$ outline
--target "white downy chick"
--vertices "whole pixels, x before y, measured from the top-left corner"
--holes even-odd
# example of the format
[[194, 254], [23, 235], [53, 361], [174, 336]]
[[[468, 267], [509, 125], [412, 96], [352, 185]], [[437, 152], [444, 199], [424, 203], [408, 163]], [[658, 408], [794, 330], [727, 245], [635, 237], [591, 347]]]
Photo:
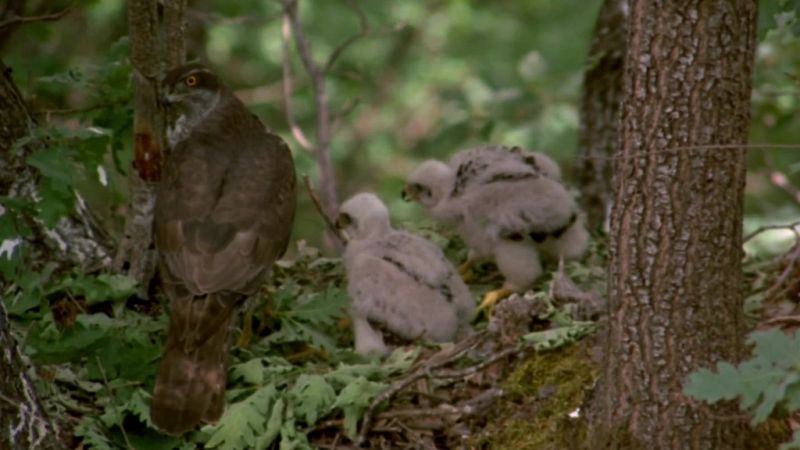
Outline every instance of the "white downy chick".
[[451, 264], [436, 245], [419, 236], [391, 228], [388, 209], [378, 197], [370, 193], [359, 193], [341, 204], [337, 224], [350, 238], [343, 256], [347, 276], [348, 292], [352, 300], [350, 308], [356, 351], [362, 354], [374, 353], [385, 354], [388, 350], [382, 335], [384, 330], [407, 340], [424, 339], [439, 342], [452, 341], [468, 329], [474, 302], [469, 291]]
[[419, 201], [433, 219], [455, 227], [471, 251], [467, 261], [458, 270], [465, 274], [474, 258], [493, 258], [507, 281], [502, 288], [487, 294], [482, 305], [487, 307], [509, 293], [526, 289], [541, 275], [540, 253], [551, 259], [580, 257], [586, 251], [589, 237], [573, 197], [560, 182], [560, 169], [552, 159], [542, 154], [498, 146], [486, 146], [461, 151], [452, 156], [448, 164], [432, 160], [424, 162], [408, 177], [404, 197]]

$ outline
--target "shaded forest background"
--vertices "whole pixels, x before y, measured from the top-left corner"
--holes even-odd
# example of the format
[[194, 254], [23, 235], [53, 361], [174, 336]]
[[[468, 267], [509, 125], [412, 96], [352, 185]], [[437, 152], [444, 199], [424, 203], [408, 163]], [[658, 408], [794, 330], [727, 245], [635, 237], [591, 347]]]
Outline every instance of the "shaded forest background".
[[[182, 440], [162, 437], [148, 427], [149, 385], [165, 320], [156, 295], [142, 295], [130, 278], [104, 272], [108, 267], [52, 273], [28, 268], [23, 251], [0, 260], [14, 335], [35, 364], [30, 373], [46, 407], [74, 441], [95, 448], [190, 448], [199, 441], [209, 448], [267, 447], [280, 435], [281, 446], [327, 443], [335, 447], [341, 435], [359, 443], [373, 418], [385, 426], [387, 415], [413, 413], [432, 402], [422, 394], [396, 403], [412, 409], [378, 412], [381, 397], [404, 380], [420, 381], [424, 368], [447, 380], [472, 369], [482, 378], [463, 389], [437, 389], [435, 402], [462, 406], [495, 393], [506, 368], [482, 371], [491, 364], [453, 357], [449, 368], [414, 365], [424, 348], [405, 349], [384, 361], [366, 361], [352, 354], [349, 333], [336, 325], [348, 300], [342, 288], [342, 269], [323, 237], [324, 223], [301, 186], [294, 239], [310, 244], [295, 247], [254, 301], [259, 315], [254, 342], [234, 349], [227, 418]], [[372, 1], [300, 1], [300, 19], [315, 60], [325, 69], [333, 132], [330, 148], [339, 200], [362, 190], [376, 191], [386, 202], [398, 225], [431, 233], [457, 259], [448, 237], [431, 232], [419, 208], [399, 199], [404, 177], [424, 158], [446, 159], [455, 150], [488, 142], [520, 146], [548, 153], [563, 165], [566, 180], [579, 192], [576, 169], [582, 77], [597, 61], [587, 57], [601, 1]], [[40, 126], [21, 142], [32, 144], [25, 163], [36, 170], [39, 196], [35, 206], [4, 197], [4, 207], [30, 213], [48, 227], [73, 210], [79, 192], [96, 220], [101, 239], [112, 248], [123, 235], [133, 143], [133, 101], [126, 1], [85, 1], [10, 0], [1, 4], [0, 56]], [[312, 141], [317, 129], [313, 88], [297, 52], [289, 51], [292, 112], [287, 119], [282, 80], [286, 75], [280, 1], [190, 1], [186, 31], [188, 59], [206, 62], [265, 123], [291, 143], [299, 175], [318, 179], [316, 162], [289, 126], [292, 120]], [[744, 219], [744, 235], [767, 225], [796, 223], [800, 217], [800, 153], [797, 149], [800, 100], [800, 1], [760, 1]], [[575, 382], [558, 389], [563, 409], [551, 411], [552, 417], [564, 417], [596, 375], [575, 348], [530, 359], [502, 383], [511, 398], [523, 405], [506, 415], [535, 411], [546, 426], [555, 427], [536, 405], [524, 403], [576, 373]], [[745, 269], [748, 327], [756, 324], [759, 301], [771, 295], [774, 272], [792, 296], [798, 283], [782, 278], [796, 266], [797, 232], [783, 226], [747, 241]], [[533, 313], [540, 327], [487, 359], [490, 363], [526, 349], [547, 350], [573, 343], [595, 330], [595, 324], [555, 301], [555, 276], [545, 278], [523, 298], [546, 309]], [[598, 227], [590, 257], [569, 266], [566, 273], [583, 289], [605, 292], [605, 237]], [[530, 430], [506, 426], [503, 415], [477, 442], [499, 445], [530, 437]], [[792, 340], [779, 333], [751, 339], [758, 357], [784, 358]], [[1, 255], [11, 255], [9, 242], [24, 228], [13, 214], [0, 215]], [[712, 390], [718, 382], [706, 370], [695, 385], [695, 398], [716, 401], [732, 392]], [[455, 425], [431, 439], [457, 441], [462, 431]], [[794, 387], [770, 406], [784, 400], [796, 406], [800, 397]], [[743, 380], [748, 367], [724, 380]], [[760, 407], [755, 416], [763, 421], [771, 411]], [[394, 445], [392, 431], [375, 431]], [[484, 429], [484, 422], [472, 421], [473, 429]], [[466, 354], [471, 342], [455, 348]], [[475, 295], [488, 286], [471, 286]], [[771, 384], [763, 392], [778, 392]]]
[[[489, 142], [517, 145], [549, 153], [564, 166], [567, 179], [575, 180], [574, 167], [581, 82], [599, 1], [568, 0], [519, 2], [419, 1], [389, 2], [301, 2], [301, 15], [315, 58], [323, 62], [344, 42], [358, 35], [337, 57], [326, 79], [334, 125], [331, 152], [340, 197], [364, 190], [376, 191], [387, 203], [395, 219], [401, 222], [420, 220], [420, 209], [399, 199], [404, 176], [423, 158], [444, 158], [459, 148]], [[29, 23], [0, 38], [4, 60], [13, 70], [13, 77], [42, 123], [67, 128], [91, 125], [102, 128], [111, 150], [100, 162], [109, 180], [104, 187], [94, 172], [69, 180], [82, 192], [111, 232], [120, 235], [124, 225], [119, 209], [126, 201], [126, 170], [132, 157], [131, 113], [125, 1], [77, 2], [66, 16], [55, 22]], [[192, 1], [188, 13], [188, 58], [208, 62], [262, 120], [290, 142], [300, 175], [317, 176], [313, 157], [302, 149], [288, 129], [282, 98], [281, 10], [278, 1]], [[799, 51], [797, 37], [796, 2], [761, 1], [759, 19], [759, 35], [754, 86], [751, 143], [797, 143]], [[800, 165], [796, 150], [764, 150], [756, 147], [749, 153], [745, 233], [767, 223], [790, 222], [800, 215], [797, 188], [800, 183]], [[315, 126], [312, 88], [299, 60], [293, 58], [294, 116], [299, 126], [311, 137]], [[300, 199], [294, 237], [318, 244], [323, 226], [305, 194]], [[27, 1], [23, 14], [60, 11], [71, 3]]]

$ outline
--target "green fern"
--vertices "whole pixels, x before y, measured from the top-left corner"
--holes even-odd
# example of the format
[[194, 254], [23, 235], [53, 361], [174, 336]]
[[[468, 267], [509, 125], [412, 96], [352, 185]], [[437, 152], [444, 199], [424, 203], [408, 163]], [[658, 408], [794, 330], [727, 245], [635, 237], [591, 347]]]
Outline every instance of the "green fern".
[[[206, 427], [202, 430], [210, 432], [210, 439], [205, 443], [205, 448], [218, 448], [222, 450], [233, 450], [245, 448], [255, 448], [257, 439], [267, 434], [268, 429], [266, 417], [272, 412], [273, 406], [279, 404], [278, 391], [273, 383], [260, 388], [244, 400], [230, 405], [218, 423], [214, 425]], [[265, 443], [261, 440], [258, 444], [267, 445], [272, 441]]]

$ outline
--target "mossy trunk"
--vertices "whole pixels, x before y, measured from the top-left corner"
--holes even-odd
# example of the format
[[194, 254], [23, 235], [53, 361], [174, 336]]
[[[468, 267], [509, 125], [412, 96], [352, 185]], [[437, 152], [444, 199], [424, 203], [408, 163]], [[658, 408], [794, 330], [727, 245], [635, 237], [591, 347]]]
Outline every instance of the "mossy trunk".
[[741, 356], [744, 327], [741, 267], [742, 259], [742, 223], [746, 145], [750, 118], [751, 81], [756, 35], [757, 3], [752, 0], [631, 0], [626, 68], [618, 149], [615, 155], [614, 200], [609, 248], [609, 315], [605, 367], [597, 387], [590, 416], [590, 448], [705, 450], [745, 448], [746, 422], [720, 419], [732, 412], [723, 406], [701, 406], [682, 396], [682, 387], [689, 373], [722, 360], [736, 360]]

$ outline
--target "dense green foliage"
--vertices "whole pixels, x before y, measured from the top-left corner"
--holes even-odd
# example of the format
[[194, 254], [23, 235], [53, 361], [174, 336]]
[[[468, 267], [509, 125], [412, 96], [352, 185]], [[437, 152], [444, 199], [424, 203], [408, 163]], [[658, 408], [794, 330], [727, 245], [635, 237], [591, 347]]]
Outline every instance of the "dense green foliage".
[[[332, 155], [341, 197], [366, 189], [381, 194], [397, 222], [419, 228], [420, 210], [398, 198], [404, 176], [424, 157], [444, 158], [457, 148], [490, 141], [544, 150], [564, 165], [568, 180], [577, 140], [577, 110], [583, 66], [599, 1], [519, 1], [418, 0], [357, 2], [302, 0], [302, 18], [317, 61], [324, 62], [340, 43], [359, 32], [362, 12], [369, 30], [338, 57], [326, 79], [335, 120]], [[276, 269], [275, 277], [254, 302], [263, 334], [249, 347], [234, 350], [228, 411], [222, 421], [183, 440], [162, 437], [147, 427], [149, 394], [166, 322], [157, 301], [131, 300], [135, 287], [127, 278], [106, 274], [34, 272], [25, 266], [25, 247], [0, 255], [0, 273], [14, 284], [3, 296], [23, 347], [38, 367], [35, 378], [48, 409], [74, 427], [75, 438], [90, 448], [193, 448], [198, 441], [210, 448], [266, 447], [279, 436], [282, 449], [308, 446], [303, 430], [328, 417], [342, 417], [351, 436], [364, 407], [387, 383], [387, 378], [404, 372], [418, 357], [415, 351], [399, 351], [384, 362], [363, 360], [349, 351], [348, 333], [336, 327], [346, 301], [339, 264], [302, 245], [292, 261]], [[23, 142], [46, 143], [26, 160], [41, 176], [37, 203], [3, 197], [2, 206], [11, 213], [0, 216], [0, 241], [31, 232], [18, 213], [26, 210], [50, 226], [73, 207], [80, 193], [113, 240], [121, 236], [127, 172], [132, 158], [130, 66], [128, 60], [124, 0], [74, 2], [74, 12], [57, 22], [31, 23], [18, 30], [1, 51], [42, 126]], [[282, 58], [279, 3], [272, 1], [197, 0], [189, 13], [189, 57], [207, 60], [261, 118], [291, 143], [300, 175], [316, 176], [315, 162], [291, 137], [283, 111], [280, 88]], [[800, 1], [762, 1], [751, 133], [753, 143], [798, 143], [800, 75]], [[739, 366], [720, 364], [718, 375], [700, 371], [688, 389], [694, 397], [710, 401], [741, 396], [743, 408], [752, 410], [759, 421], [777, 405], [796, 411], [798, 367], [784, 352], [778, 365], [772, 358], [781, 336], [754, 334], [755, 358]], [[793, 221], [800, 213], [797, 201], [769, 180], [772, 174], [784, 174], [789, 186], [800, 185], [800, 164], [797, 151], [754, 148], [749, 155], [746, 230], [768, 223]], [[311, 138], [314, 134], [313, 93], [298, 58], [293, 54], [295, 119]], [[546, 319], [566, 327], [527, 336], [543, 346], [571, 342], [590, 330], [591, 325], [571, 322], [567, 313], [551, 309]], [[295, 237], [317, 244], [323, 225], [306, 195], [301, 195]], [[776, 232], [748, 243], [748, 250], [783, 252], [792, 236]], [[326, 356], [290, 360], [291, 356], [311, 348]], [[773, 383], [752, 384], [751, 375], [768, 377]]]

